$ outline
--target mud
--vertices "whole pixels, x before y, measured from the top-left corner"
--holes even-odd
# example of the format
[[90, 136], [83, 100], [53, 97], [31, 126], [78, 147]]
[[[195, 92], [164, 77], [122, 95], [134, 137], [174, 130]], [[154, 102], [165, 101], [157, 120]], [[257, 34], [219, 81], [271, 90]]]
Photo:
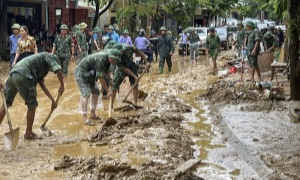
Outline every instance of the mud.
[[[158, 177], [165, 179], [173, 178], [176, 167], [193, 157], [193, 150], [192, 148], [193, 142], [184, 131], [180, 124], [184, 119], [181, 113], [191, 112], [191, 107], [187, 106], [180, 102], [174, 97], [168, 97], [166, 94], [158, 93], [162, 101], [168, 100], [169, 103], [161, 105], [164, 107], [156, 107], [149, 110], [143, 110], [137, 111], [135, 115], [122, 116], [115, 118], [116, 121], [110, 119], [106, 120], [102, 127], [93, 135], [87, 139], [91, 146], [107, 146], [115, 152], [114, 156], [122, 156], [131, 153], [135, 155], [137, 159], [143, 159], [143, 163], [133, 166], [128, 158], [120, 158], [120, 160], [115, 159], [109, 154], [105, 154], [99, 157], [81, 157], [75, 158], [67, 156], [63, 157], [59, 163], [55, 166], [55, 170], [63, 170], [69, 172], [71, 177], [79, 177], [82, 179], [131, 179], [141, 178], [148, 179], [155, 179]], [[191, 173], [187, 173], [182, 176], [188, 179], [201, 179]], [[158, 114], [162, 109], [164, 110], [164, 114]]]
[[[258, 102], [268, 101], [272, 102], [273, 101], [279, 102], [277, 101], [285, 100], [284, 94], [276, 94], [276, 91], [271, 89], [269, 93], [265, 93], [263, 89], [254, 82], [247, 82], [231, 81], [221, 80], [223, 81], [218, 81], [207, 87], [206, 93], [199, 96], [198, 100], [204, 100], [208, 101], [211, 105], [222, 104], [234, 104]], [[259, 108], [253, 109], [249, 107], [243, 110], [251, 110], [257, 111], [261, 109]], [[273, 103], [269, 103], [272, 105], [267, 105], [267, 107], [273, 105]], [[272, 107], [266, 109], [271, 111]]]
[[[214, 90], [210, 95], [198, 97], [205, 92], [208, 85], [216, 82], [219, 78], [208, 75], [211, 64], [203, 55], [197, 64], [191, 64], [180, 57], [176, 56], [173, 59], [173, 66], [172, 73], [156, 74], [158, 64], [154, 62], [149, 74], [145, 74], [140, 84], [140, 98], [139, 104], [145, 108], [137, 109], [122, 102], [130, 87], [123, 84], [115, 102], [112, 118], [108, 119], [108, 106], [109, 100], [99, 98], [97, 113], [101, 120], [95, 121], [96, 127], [87, 127], [82, 124], [81, 116], [77, 112], [80, 95], [72, 75], [74, 64], [70, 66], [70, 75], [67, 80], [66, 91], [47, 125], [54, 135], [40, 141], [28, 142], [21, 137], [19, 145], [16, 151], [11, 152], [4, 150], [3, 144], [0, 144], [0, 179], [64, 179], [203, 179], [260, 179], [264, 177], [257, 168], [247, 161], [239, 148], [235, 148], [225, 130], [220, 126], [225, 123], [231, 129], [231, 122], [226, 118], [237, 117], [232, 119], [236, 123], [231, 131], [235, 134], [234, 130], [243, 130], [247, 133], [242, 135], [246, 142], [234, 140], [233, 142], [240, 142], [247, 147], [254, 144], [258, 153], [254, 154], [250, 150], [247, 155], [258, 158], [257, 162], [263, 162], [271, 165], [267, 168], [272, 169], [278, 165], [278, 174], [274, 174], [274, 177], [285, 177], [289, 175], [277, 176], [285, 173], [292, 175], [292, 171], [284, 170], [284, 166], [289, 167], [293, 166], [298, 167], [293, 160], [281, 155], [278, 159], [269, 151], [264, 153], [262, 146], [268, 149], [278, 148], [272, 140], [279, 139], [280, 141], [289, 140], [284, 146], [291, 147], [297, 147], [297, 142], [293, 143], [291, 135], [286, 138], [278, 133], [273, 133], [271, 137], [267, 138], [268, 123], [260, 129], [249, 120], [249, 124], [241, 123], [238, 120], [256, 113], [262, 115], [261, 120], [270, 113], [278, 112], [277, 118], [286, 113], [284, 101], [280, 102], [261, 99], [255, 99], [258, 95], [244, 92], [242, 87], [240, 91], [246, 94], [246, 98], [234, 98], [238, 95], [239, 87], [234, 94], [226, 91], [223, 100], [218, 94], [221, 88]], [[14, 104], [10, 111], [14, 127], [20, 127], [22, 135], [26, 126], [25, 116], [26, 108], [22, 99], [18, 95]], [[49, 112], [51, 103], [38, 87], [38, 99], [39, 105], [34, 126], [34, 131], [41, 135], [39, 127]], [[46, 83], [54, 97], [57, 93], [58, 83], [55, 75], [49, 75], [46, 79]], [[192, 159], [202, 161], [179, 175], [176, 171]], [[219, 109], [222, 115], [215, 119], [215, 109], [211, 101], [214, 97], [214, 104], [222, 104]], [[236, 82], [237, 76], [231, 75], [225, 79], [229, 81]], [[5, 120], [1, 127], [1, 133], [8, 131]], [[228, 108], [229, 104], [237, 104], [235, 109], [222, 109]], [[262, 132], [265, 128], [267, 132], [255, 134], [257, 128]], [[226, 82], [224, 86], [228, 89], [232, 88]], [[132, 101], [132, 96], [127, 99]], [[290, 132], [296, 132], [295, 128]], [[282, 152], [288, 152], [285, 148]], [[271, 120], [266, 122], [272, 124]], [[267, 161], [272, 158], [276, 160]], [[276, 127], [282, 124], [278, 123]], [[272, 132], [276, 132], [273, 128]]]

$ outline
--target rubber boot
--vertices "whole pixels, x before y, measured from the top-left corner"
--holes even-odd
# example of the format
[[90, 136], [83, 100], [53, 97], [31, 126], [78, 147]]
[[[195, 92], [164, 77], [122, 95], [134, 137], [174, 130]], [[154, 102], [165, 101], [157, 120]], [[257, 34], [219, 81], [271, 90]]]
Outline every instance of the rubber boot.
[[163, 74], [163, 70], [164, 68], [163, 67], [159, 67], [159, 71], [158, 74]]
[[169, 67], [168, 68], [168, 73], [171, 73], [173, 71], [171, 69], [173, 68]]

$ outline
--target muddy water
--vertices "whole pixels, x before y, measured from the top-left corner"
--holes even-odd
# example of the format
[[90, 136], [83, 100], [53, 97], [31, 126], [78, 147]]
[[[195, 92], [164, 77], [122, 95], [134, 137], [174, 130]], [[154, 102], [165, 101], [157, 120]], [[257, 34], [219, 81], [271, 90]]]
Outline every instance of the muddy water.
[[[78, 107], [80, 94], [73, 76], [74, 65], [70, 65], [70, 75], [67, 80], [66, 89], [59, 103], [59, 107], [53, 113], [47, 126], [53, 133], [54, 137], [46, 140], [51, 142], [54, 147], [54, 151], [47, 151], [52, 158], [59, 159], [64, 155], [79, 156], [100, 156], [109, 153], [110, 155], [117, 154], [108, 146], [94, 146], [82, 140], [95, 133], [99, 126], [91, 127], [83, 126], [80, 113], [78, 115]], [[177, 61], [173, 61], [173, 67], [171, 75], [167, 73], [167, 66], [163, 75], [156, 75], [157, 68], [157, 63], [154, 63], [151, 73], [144, 76], [139, 89], [146, 91], [153, 91], [170, 93], [193, 107], [193, 113], [183, 115], [188, 119], [183, 125], [192, 135], [191, 136], [195, 143], [195, 157], [205, 161], [211, 150], [223, 147], [225, 146], [212, 141], [214, 135], [212, 126], [206, 122], [208, 117], [207, 111], [202, 105], [195, 101], [195, 98], [205, 91], [192, 89], [189, 93], [179, 93], [171, 91], [164, 86], [166, 79], [170, 79], [174, 76], [180, 80], [179, 73], [192, 72], [191, 76], [196, 77], [197, 69], [195, 65], [190, 66], [188, 62], [178, 58]], [[10, 107], [10, 112], [14, 127], [21, 127], [21, 134], [24, 134], [26, 127], [26, 122], [25, 118], [27, 109], [22, 99], [17, 95], [12, 109]], [[38, 98], [39, 106], [37, 110], [34, 126], [34, 131], [40, 135], [42, 134], [38, 127], [42, 124], [50, 110], [51, 103], [38, 86]], [[45, 82], [51, 94], [56, 97], [59, 84], [55, 75], [49, 74]], [[107, 109], [109, 100], [100, 97], [97, 112], [98, 116], [104, 119], [108, 117], [108, 113]], [[61, 172], [46, 171], [39, 173], [41, 177], [58, 179], [64, 176]], [[125, 89], [118, 96], [115, 103], [115, 107], [122, 106], [121, 100], [124, 98], [129, 89], [128, 85], [123, 84], [121, 89]], [[129, 152], [127, 157], [133, 165], [138, 165], [148, 160], [138, 157]], [[140, 103], [146, 107], [160, 106], [158, 102], [153, 102], [147, 98], [146, 101]], [[204, 164], [199, 168], [210, 166], [214, 169], [219, 169], [223, 170], [227, 168], [211, 163], [209, 164]], [[239, 176], [239, 169], [229, 172], [230, 177]], [[7, 126], [3, 126], [1, 133], [8, 130]], [[113, 111], [113, 117], [119, 116], [119, 113]], [[133, 114], [136, 112], [132, 111], [123, 113], [124, 114]], [[120, 143], [115, 145], [121, 147], [125, 145]], [[94, 122], [99, 124], [103, 121], [96, 121]], [[214, 81], [214, 79], [207, 79], [207, 81]], [[24, 143], [22, 137], [20, 144]], [[122, 158], [116, 156], [114, 158]]]

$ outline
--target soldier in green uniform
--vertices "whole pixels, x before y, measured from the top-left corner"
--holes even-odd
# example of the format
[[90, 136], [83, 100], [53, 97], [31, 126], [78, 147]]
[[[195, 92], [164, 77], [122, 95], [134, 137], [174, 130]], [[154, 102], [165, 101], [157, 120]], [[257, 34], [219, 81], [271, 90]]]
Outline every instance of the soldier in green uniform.
[[[95, 113], [97, 105], [100, 92], [95, 82], [99, 79], [103, 88], [110, 93], [108, 86], [104, 78], [105, 76], [110, 77], [109, 70], [110, 64], [116, 61], [120, 61], [121, 52], [117, 50], [107, 50], [109, 51], [104, 51], [90, 55], [84, 58], [77, 66], [74, 73], [77, 84], [81, 93], [80, 104], [80, 110], [83, 116], [83, 124], [92, 126], [95, 124], [90, 120], [91, 119], [99, 119]], [[87, 116], [88, 106], [88, 99], [92, 93], [91, 104], [91, 114], [90, 118], [89, 120]]]
[[198, 50], [199, 52], [199, 46], [198, 41], [199, 43], [200, 39], [198, 35], [198, 34], [195, 33], [195, 29], [193, 28], [191, 29], [191, 33], [188, 37], [189, 46], [190, 52], [190, 58], [192, 63], [194, 63], [198, 57], [199, 53]]
[[213, 69], [212, 74], [215, 75], [216, 75], [217, 69], [217, 62], [216, 62], [218, 54], [221, 48], [221, 42], [219, 37], [215, 32], [215, 28], [210, 28], [209, 33], [210, 31], [210, 35], [207, 37], [206, 42], [206, 47], [209, 53], [212, 58], [213, 64]]
[[248, 20], [250, 21], [246, 21], [247, 35], [246, 44], [247, 50], [247, 54], [249, 62], [251, 69], [251, 81], [254, 81], [254, 74], [256, 70], [259, 80], [261, 80], [261, 76], [260, 71], [258, 65], [258, 57], [260, 49], [260, 43], [261, 39], [259, 31], [255, 30], [255, 25], [252, 21]]
[[110, 49], [117, 43], [113, 40], [112, 40], [105, 46], [104, 50]]
[[87, 52], [88, 48], [86, 39], [86, 35], [85, 31], [87, 26], [87, 24], [83, 22], [78, 26], [79, 29], [80, 30], [76, 32], [76, 39], [78, 51], [78, 55], [77, 64], [79, 64], [79, 63], [82, 59], [88, 55], [88, 50]]
[[172, 63], [171, 58], [174, 53], [175, 47], [174, 49], [174, 45], [170, 36], [166, 35], [166, 31], [167, 31], [166, 27], [161, 27], [160, 30], [161, 35], [158, 39], [158, 49], [160, 57], [159, 68], [159, 74], [163, 74], [163, 72], [165, 61], [167, 62], [168, 68], [168, 72], [170, 73], [172, 69]]
[[[8, 106], [12, 106], [14, 100], [18, 92], [22, 98], [23, 98], [28, 109], [27, 112], [27, 128], [24, 137], [26, 139], [32, 140], [33, 139], [41, 139], [34, 132], [33, 134], [32, 128], [34, 121], [36, 108], [38, 105], [37, 98], [37, 92], [36, 87], [38, 83], [41, 88], [46, 95], [52, 102], [51, 109], [54, 110], [57, 106], [57, 104], [44, 83], [44, 79], [47, 75], [49, 71], [56, 73], [59, 81], [60, 85], [58, 92], [60, 94], [64, 93], [64, 88], [63, 77], [60, 65], [57, 63], [58, 59], [56, 55], [49, 53], [43, 52], [43, 53], [32, 55], [26, 58], [15, 65], [11, 71], [9, 76], [6, 81], [4, 87], [4, 92], [6, 101]], [[5, 108], [2, 106], [0, 109], [0, 125], [6, 113]]]
[[[112, 91], [112, 102], [114, 102], [117, 91], [125, 78], [127, 76], [129, 77], [130, 85], [133, 86], [137, 80], [138, 78], [138, 68], [137, 64], [133, 61], [133, 53], [137, 53], [135, 54], [139, 56], [144, 60], [146, 66], [146, 70], [150, 69], [150, 64], [147, 60], [147, 56], [142, 52], [139, 50], [134, 46], [123, 44], [115, 44], [112, 49], [116, 49], [118, 50], [122, 53], [120, 61], [116, 63], [117, 67], [115, 72], [115, 76], [113, 80]], [[138, 86], [136, 86], [133, 90], [134, 104], [137, 105], [138, 93]]]
[[268, 52], [274, 52], [276, 44], [276, 38], [272, 33], [272, 27], [270, 27], [268, 33], [267, 31], [263, 37], [263, 41], [264, 47], [267, 53]]
[[246, 33], [244, 27], [243, 23], [240, 21], [238, 21], [237, 24], [238, 28], [237, 37], [237, 43], [238, 57], [241, 57], [241, 52], [243, 48], [243, 46], [245, 42]]
[[[66, 83], [66, 77], [68, 74], [68, 67], [70, 58], [72, 58], [72, 61], [74, 61], [74, 46], [75, 46], [72, 40], [72, 37], [68, 34], [68, 29], [67, 25], [63, 24], [62, 24], [60, 28], [61, 32], [55, 39], [53, 46], [52, 52], [53, 54], [56, 53], [56, 54], [59, 58], [59, 64], [62, 68], [62, 70], [64, 78], [64, 82]], [[71, 50], [72, 56], [70, 53], [70, 48]]]

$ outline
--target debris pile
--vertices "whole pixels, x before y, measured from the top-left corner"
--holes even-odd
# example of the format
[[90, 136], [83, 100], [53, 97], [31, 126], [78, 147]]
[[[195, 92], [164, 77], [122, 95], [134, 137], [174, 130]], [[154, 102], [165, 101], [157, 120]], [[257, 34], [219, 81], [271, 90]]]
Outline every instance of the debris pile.
[[222, 80], [224, 81], [219, 81], [214, 83], [210, 86], [207, 89], [206, 93], [202, 94], [199, 98], [205, 98], [209, 100], [209, 102], [213, 104], [220, 103], [238, 104], [242, 102], [248, 102], [270, 100], [286, 100], [283, 96], [283, 92], [276, 87], [272, 88], [272, 84], [271, 84], [267, 82], [256, 83], [252, 82], [247, 82], [243, 83], [238, 81], [226, 81]]
[[[192, 145], [194, 144], [188, 135], [180, 125], [184, 118], [181, 113], [191, 112], [191, 108], [181, 102], [174, 96], [166, 95], [158, 93], [160, 98], [158, 102], [168, 102], [147, 110], [143, 109], [139, 111], [134, 115], [127, 115], [113, 119], [106, 120], [98, 131], [87, 140], [91, 146], [97, 148], [106, 146], [111, 152], [102, 154], [98, 157], [75, 157], [65, 156], [55, 165], [55, 170], [62, 170], [68, 172], [70, 176], [82, 179], [157, 179], [158, 176], [161, 179], [202, 179], [192, 174], [193, 168], [188, 168], [179, 175], [176, 173], [178, 167], [193, 158], [193, 152]], [[140, 163], [132, 163], [132, 154], [136, 160]]]

